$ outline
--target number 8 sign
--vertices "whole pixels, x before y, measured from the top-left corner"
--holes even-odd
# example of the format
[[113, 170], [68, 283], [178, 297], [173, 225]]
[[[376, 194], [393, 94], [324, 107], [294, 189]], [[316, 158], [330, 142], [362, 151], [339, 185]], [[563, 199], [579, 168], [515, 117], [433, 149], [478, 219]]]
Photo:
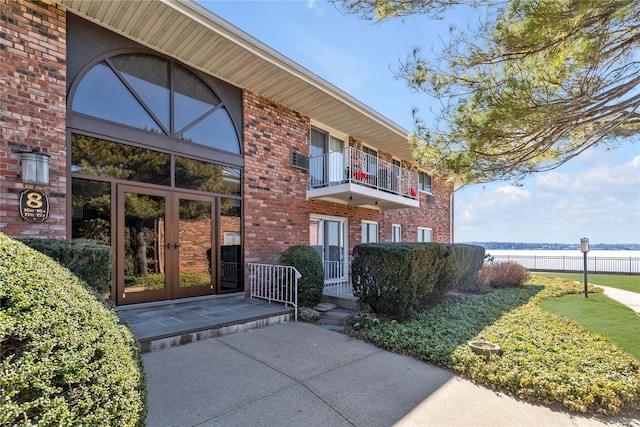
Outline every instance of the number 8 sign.
[[21, 217], [27, 222], [43, 222], [48, 218], [49, 212], [49, 207], [48, 196], [43, 191], [29, 189], [21, 192], [20, 195], [20, 205], [19, 205]]

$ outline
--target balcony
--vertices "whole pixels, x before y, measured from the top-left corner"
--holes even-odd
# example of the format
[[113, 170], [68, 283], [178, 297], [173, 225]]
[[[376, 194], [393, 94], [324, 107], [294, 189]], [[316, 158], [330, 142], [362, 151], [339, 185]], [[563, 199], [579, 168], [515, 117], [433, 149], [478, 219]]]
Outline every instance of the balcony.
[[321, 200], [353, 206], [384, 210], [419, 207], [418, 192], [418, 174], [349, 146], [343, 151], [337, 151], [310, 158], [310, 184], [307, 194], [307, 199]]

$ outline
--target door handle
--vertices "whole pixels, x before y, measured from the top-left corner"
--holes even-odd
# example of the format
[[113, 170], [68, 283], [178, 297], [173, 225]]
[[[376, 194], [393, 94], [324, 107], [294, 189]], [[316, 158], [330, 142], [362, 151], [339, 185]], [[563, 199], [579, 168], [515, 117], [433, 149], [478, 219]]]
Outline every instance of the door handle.
[[180, 247], [181, 247], [181, 245], [177, 243], [166, 243], [164, 246], [168, 249], [176, 249]]

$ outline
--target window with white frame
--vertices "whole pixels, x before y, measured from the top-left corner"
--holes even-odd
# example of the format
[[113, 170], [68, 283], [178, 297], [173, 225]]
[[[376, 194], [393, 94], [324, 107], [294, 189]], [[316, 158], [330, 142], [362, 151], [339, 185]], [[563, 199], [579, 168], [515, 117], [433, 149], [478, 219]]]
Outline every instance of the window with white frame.
[[419, 190], [424, 192], [431, 193], [432, 191], [432, 179], [430, 175], [424, 172], [419, 172], [419, 184], [418, 188]]
[[402, 231], [401, 225], [397, 224], [392, 224], [392, 242], [401, 242], [401, 239]]
[[362, 243], [378, 243], [378, 222], [362, 221]]
[[345, 143], [343, 139], [328, 132], [313, 127], [311, 128], [310, 141], [311, 148], [310, 155], [310, 168], [312, 185], [313, 187], [326, 185], [332, 183], [344, 180], [344, 151]]
[[432, 242], [433, 240], [433, 231], [431, 228], [419, 227], [418, 228], [418, 234], [417, 238], [418, 242]]
[[337, 281], [343, 279], [348, 271], [346, 263], [348, 258], [347, 225], [347, 219], [343, 218], [318, 216], [312, 214], [310, 218], [310, 245], [314, 247], [320, 255], [324, 266], [325, 282]]

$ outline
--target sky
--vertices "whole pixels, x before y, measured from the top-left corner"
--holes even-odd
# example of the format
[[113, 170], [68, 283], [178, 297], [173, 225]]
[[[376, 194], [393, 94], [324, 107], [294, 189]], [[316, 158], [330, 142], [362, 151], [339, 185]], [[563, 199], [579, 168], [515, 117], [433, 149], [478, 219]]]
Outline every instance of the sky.
[[[402, 58], [417, 46], [426, 55], [448, 37], [450, 24], [462, 29], [477, 22], [479, 16], [470, 9], [457, 10], [440, 21], [417, 15], [387, 20], [377, 23], [344, 13], [328, 2], [314, 0], [200, 0], [199, 3], [214, 13], [406, 129], [413, 131], [412, 107], [417, 107], [426, 119], [433, 99], [426, 95], [412, 92], [403, 81], [394, 78], [394, 71]], [[454, 198], [454, 242], [490, 242], [579, 243], [581, 237], [588, 237], [591, 243], [640, 243], [640, 141], [636, 140], [628, 139], [615, 149], [597, 148], [590, 149], [553, 171], [533, 175], [518, 186], [503, 182], [471, 186], [456, 190]]]

